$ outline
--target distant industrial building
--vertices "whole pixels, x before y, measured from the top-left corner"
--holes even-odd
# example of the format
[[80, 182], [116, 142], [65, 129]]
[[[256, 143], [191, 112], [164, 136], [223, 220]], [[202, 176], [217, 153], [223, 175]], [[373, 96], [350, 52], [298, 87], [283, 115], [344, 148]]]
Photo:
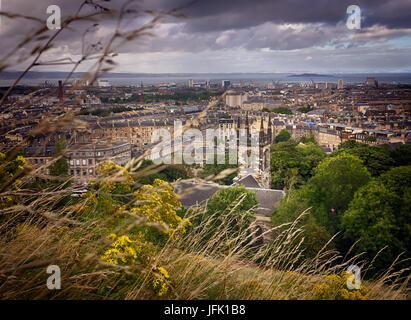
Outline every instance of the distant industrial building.
[[378, 81], [373, 77], [367, 77], [365, 82], [364, 85], [368, 87], [373, 87], [377, 88], [378, 86]]
[[110, 84], [108, 80], [98, 80], [98, 86], [101, 87], [110, 87]]
[[231, 82], [228, 80], [222, 80], [222, 87], [224, 88], [228, 88], [230, 86]]

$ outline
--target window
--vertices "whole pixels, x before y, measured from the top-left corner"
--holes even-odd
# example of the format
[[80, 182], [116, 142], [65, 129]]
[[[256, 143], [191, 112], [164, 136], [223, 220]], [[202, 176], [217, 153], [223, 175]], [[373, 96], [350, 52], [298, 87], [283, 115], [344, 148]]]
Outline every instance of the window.
[[93, 161], [92, 159], [89, 159], [88, 163], [89, 161], [89, 165], [92, 165]]
[[93, 169], [89, 169], [89, 174], [92, 175], [93, 173]]
[[82, 164], [84, 167], [87, 163], [86, 159], [83, 159], [82, 162]]
[[74, 160], [72, 158], [70, 161], [70, 165], [74, 165]]
[[79, 166], [80, 164], [80, 160], [78, 159], [76, 159], [76, 165]]
[[70, 171], [70, 175], [73, 176], [74, 174], [74, 170], [72, 168]]

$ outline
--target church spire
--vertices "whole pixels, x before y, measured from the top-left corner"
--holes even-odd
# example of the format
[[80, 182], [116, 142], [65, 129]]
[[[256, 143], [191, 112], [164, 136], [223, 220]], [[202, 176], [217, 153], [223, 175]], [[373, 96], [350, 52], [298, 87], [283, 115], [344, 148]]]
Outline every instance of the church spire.
[[273, 141], [272, 126], [272, 122], [271, 113], [269, 114], [268, 125], [268, 133], [267, 131], [268, 138], [268, 142], [271, 144]]
[[259, 139], [261, 144], [266, 142], [265, 140], [264, 123], [264, 119], [262, 115], [261, 120], [261, 122], [259, 136], [260, 136]]

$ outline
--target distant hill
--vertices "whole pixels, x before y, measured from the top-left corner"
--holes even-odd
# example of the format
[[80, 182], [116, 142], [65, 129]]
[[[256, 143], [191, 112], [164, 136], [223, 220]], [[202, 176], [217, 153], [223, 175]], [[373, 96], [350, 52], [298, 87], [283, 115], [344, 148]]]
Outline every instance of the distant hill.
[[315, 78], [322, 77], [335, 77], [332, 75], [327, 75], [311, 73], [305, 73], [301, 74], [295, 74], [287, 76], [289, 77], [299, 77], [297, 78], [306, 77], [317, 77]]

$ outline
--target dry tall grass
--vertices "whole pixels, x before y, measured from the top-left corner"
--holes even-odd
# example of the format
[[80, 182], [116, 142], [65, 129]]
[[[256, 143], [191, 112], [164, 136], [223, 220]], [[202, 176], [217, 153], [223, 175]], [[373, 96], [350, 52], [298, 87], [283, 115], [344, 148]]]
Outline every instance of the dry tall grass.
[[[9, 218], [2, 220], [0, 254], [0, 299], [159, 299], [151, 287], [151, 270], [156, 266], [161, 266], [168, 270], [170, 277], [167, 281], [169, 290], [163, 298], [172, 299], [316, 299], [315, 285], [324, 283], [324, 277], [345, 270], [349, 264], [357, 263], [365, 270], [367, 266], [362, 265], [358, 256], [348, 261], [342, 261], [337, 252], [324, 250], [311, 260], [301, 259], [300, 242], [294, 241], [302, 230], [295, 227], [296, 223], [292, 224], [269, 245], [255, 246], [252, 226], [242, 229], [234, 238], [227, 229], [229, 217], [216, 229], [211, 229], [213, 217], [209, 222], [193, 227], [186, 234], [175, 239], [169, 238], [164, 246], [158, 248], [145, 266], [122, 266], [105, 263], [100, 256], [110, 243], [106, 237], [115, 219], [116, 232], [124, 234], [141, 221], [127, 214], [116, 213], [117, 218], [105, 215], [84, 221], [77, 213], [87, 200], [53, 213], [46, 212], [51, 200], [49, 196], [37, 201], [37, 207], [32, 209], [33, 203], [25, 208], [21, 205], [2, 210], [1, 214]], [[369, 291], [364, 298], [371, 299], [408, 299], [408, 277], [404, 277], [403, 272], [391, 272], [392, 267], [383, 276], [364, 282]], [[63, 277], [61, 290], [50, 290], [46, 287], [47, 265], [59, 265]], [[191, 211], [186, 215], [192, 219], [202, 214], [201, 209]], [[332, 300], [341, 288], [329, 292], [328, 298]], [[55, 202], [60, 194], [53, 197]], [[205, 237], [210, 240], [204, 242]]]

